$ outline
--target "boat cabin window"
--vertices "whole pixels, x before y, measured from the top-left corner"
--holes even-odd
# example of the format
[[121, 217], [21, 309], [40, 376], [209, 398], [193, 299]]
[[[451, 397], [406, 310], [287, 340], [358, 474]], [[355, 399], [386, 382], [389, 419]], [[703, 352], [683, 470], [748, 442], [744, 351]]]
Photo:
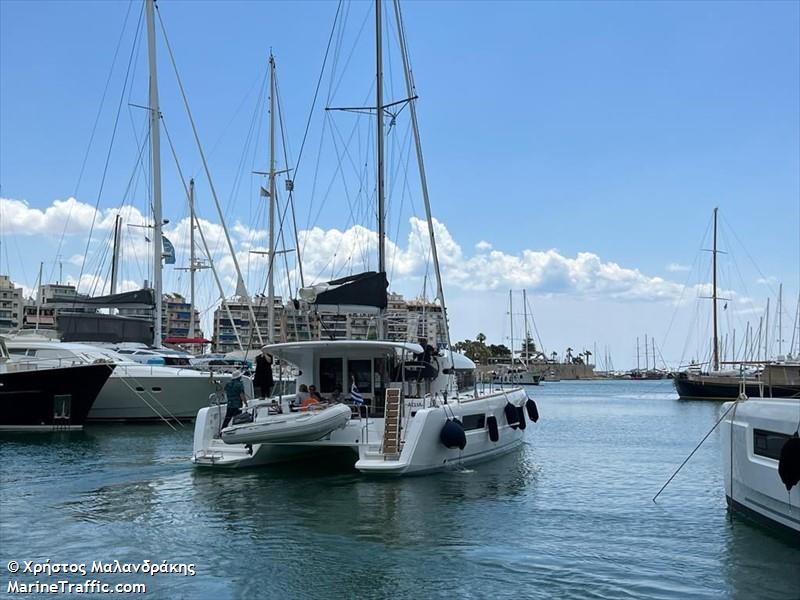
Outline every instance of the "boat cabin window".
[[470, 430], [481, 429], [485, 427], [485, 414], [483, 413], [478, 414], [464, 415], [461, 420], [465, 430]]
[[348, 386], [352, 386], [354, 382], [358, 389], [362, 393], [372, 393], [372, 359], [360, 359], [358, 360], [348, 360], [348, 372], [347, 376]]
[[758, 429], [753, 429], [753, 440], [754, 454], [772, 459], [779, 460], [781, 451], [784, 444], [791, 436], [786, 434]]
[[343, 383], [343, 358], [320, 358], [319, 370], [320, 388], [320, 392], [329, 394], [333, 392], [338, 385], [342, 390], [346, 389]]

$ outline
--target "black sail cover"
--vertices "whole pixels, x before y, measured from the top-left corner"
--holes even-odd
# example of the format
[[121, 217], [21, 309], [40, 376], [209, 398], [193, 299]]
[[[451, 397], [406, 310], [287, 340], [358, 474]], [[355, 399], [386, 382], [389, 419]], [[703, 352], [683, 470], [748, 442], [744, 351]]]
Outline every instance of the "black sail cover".
[[314, 286], [315, 298], [308, 301], [318, 308], [350, 306], [369, 307], [384, 309], [388, 306], [388, 281], [385, 272], [374, 272], [370, 271], [330, 281], [320, 286]]

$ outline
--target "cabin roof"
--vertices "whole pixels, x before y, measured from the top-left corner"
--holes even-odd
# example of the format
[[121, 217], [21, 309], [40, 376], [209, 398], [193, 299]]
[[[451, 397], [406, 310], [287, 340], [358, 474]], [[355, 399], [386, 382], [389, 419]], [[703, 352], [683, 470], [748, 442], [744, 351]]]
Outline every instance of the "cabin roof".
[[423, 349], [418, 343], [369, 340], [315, 340], [310, 341], [270, 344], [264, 346], [262, 350], [293, 362], [302, 355], [309, 352], [316, 354], [329, 351], [345, 354], [349, 351], [355, 352], [374, 351], [406, 351], [416, 354], [423, 353]]

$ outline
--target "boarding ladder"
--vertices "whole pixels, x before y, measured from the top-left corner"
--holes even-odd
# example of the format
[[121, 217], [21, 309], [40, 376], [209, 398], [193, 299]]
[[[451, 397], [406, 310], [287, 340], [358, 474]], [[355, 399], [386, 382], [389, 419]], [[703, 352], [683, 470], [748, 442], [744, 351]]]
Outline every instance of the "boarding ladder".
[[384, 429], [382, 452], [384, 456], [384, 460], [398, 460], [400, 455], [400, 419], [401, 389], [397, 388], [390, 388], [386, 390], [385, 398]]

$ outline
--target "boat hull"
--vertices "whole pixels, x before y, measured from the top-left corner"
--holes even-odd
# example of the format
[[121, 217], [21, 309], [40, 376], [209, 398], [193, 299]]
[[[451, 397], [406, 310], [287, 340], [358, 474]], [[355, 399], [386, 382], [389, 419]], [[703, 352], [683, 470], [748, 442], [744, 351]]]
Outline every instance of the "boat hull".
[[[218, 374], [212, 376], [189, 369], [172, 369], [168, 367], [125, 366], [119, 368], [119, 373], [115, 376], [111, 377], [101, 391], [88, 416], [88, 422], [150, 422], [159, 421], [163, 418], [187, 421], [193, 420], [201, 408], [209, 405], [209, 396], [218, 392], [230, 376]], [[247, 395], [252, 398], [252, 389]]]
[[[673, 382], [680, 399], [695, 400], [708, 400], [723, 401], [734, 400], [738, 397], [740, 390], [740, 381], [731, 376], [731, 382], [719, 381], [720, 378], [696, 379], [689, 379], [685, 377], [674, 377]], [[763, 396], [777, 398], [800, 398], [800, 386], [786, 385], [769, 385], [751, 381], [746, 383], [746, 395], [750, 398]]]
[[733, 408], [731, 403], [723, 405], [723, 410], [731, 409], [720, 424], [725, 492], [729, 509], [776, 528], [791, 532], [800, 540], [800, 485], [795, 485], [788, 493], [778, 473], [778, 460], [774, 457], [780, 446], [780, 442], [769, 451], [764, 448], [763, 435], [791, 436], [795, 433], [800, 407], [800, 401], [755, 399], [738, 402]]
[[79, 429], [83, 427], [95, 399], [115, 368], [113, 364], [93, 364], [49, 369], [10, 371], [0, 374], [0, 431], [49, 431]]

